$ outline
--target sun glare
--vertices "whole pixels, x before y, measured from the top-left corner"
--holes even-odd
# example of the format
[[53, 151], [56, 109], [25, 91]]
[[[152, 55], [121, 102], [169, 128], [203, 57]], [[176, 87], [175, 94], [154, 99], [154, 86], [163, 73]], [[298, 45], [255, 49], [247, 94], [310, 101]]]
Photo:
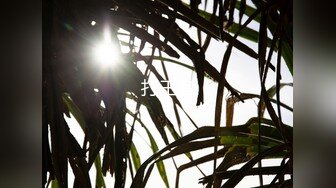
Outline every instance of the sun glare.
[[106, 68], [111, 67], [113, 67], [118, 63], [119, 59], [119, 54], [115, 45], [116, 44], [113, 44], [110, 33], [108, 30], [105, 30], [104, 35], [104, 40], [100, 43], [95, 46], [94, 51], [94, 56], [96, 61], [104, 67]]

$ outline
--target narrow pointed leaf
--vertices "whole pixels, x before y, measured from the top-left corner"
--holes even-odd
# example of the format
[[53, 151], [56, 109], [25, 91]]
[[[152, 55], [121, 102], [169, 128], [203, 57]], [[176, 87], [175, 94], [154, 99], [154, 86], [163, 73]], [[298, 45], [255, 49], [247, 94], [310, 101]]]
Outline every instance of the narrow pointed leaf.
[[[157, 168], [159, 172], [162, 179], [167, 187], [169, 187], [169, 184], [165, 168], [164, 163], [161, 161], [160, 160], [157, 164]], [[145, 129], [148, 136], [150, 140], [151, 146], [153, 153], [157, 153], [159, 149], [154, 138], [150, 132], [146, 127], [142, 127]]]
[[138, 170], [141, 164], [141, 160], [138, 152], [133, 142], [132, 142], [130, 150], [131, 151], [131, 155], [132, 159], [135, 169], [136, 170]]

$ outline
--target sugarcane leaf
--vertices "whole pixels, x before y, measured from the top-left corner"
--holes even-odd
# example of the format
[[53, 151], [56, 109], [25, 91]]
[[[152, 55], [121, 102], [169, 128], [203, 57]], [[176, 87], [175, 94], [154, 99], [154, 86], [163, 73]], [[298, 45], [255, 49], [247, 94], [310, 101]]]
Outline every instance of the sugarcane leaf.
[[[222, 61], [220, 73], [220, 78], [217, 90], [216, 102], [215, 111], [215, 129], [216, 135], [215, 133], [215, 138], [218, 138], [218, 131], [220, 126], [221, 120], [221, 114], [223, 98], [224, 87], [225, 79], [224, 79], [226, 74], [227, 68], [231, 54], [233, 45], [236, 41], [235, 39], [238, 37], [239, 33], [239, 31], [238, 31], [230, 42], [229, 45], [226, 50]], [[252, 20], [255, 16], [259, 14], [259, 8], [244, 24], [241, 28], [241, 29], [247, 26]], [[214, 161], [214, 174], [216, 170], [216, 158]], [[215, 143], [214, 150], [215, 155], [217, 152], [217, 146]], [[215, 182], [216, 184], [216, 179]]]
[[[270, 98], [268, 99], [272, 99], [275, 96], [276, 92], [276, 85], [273, 85], [273, 86], [269, 88], [266, 92], [268, 97]], [[260, 100], [258, 106], [259, 109], [260, 107], [261, 116], [265, 115], [264, 114], [265, 108], [266, 108], [265, 104], [263, 100]], [[280, 90], [281, 89], [285, 86], [292, 86], [293, 88], [293, 83], [281, 83], [279, 86]], [[275, 102], [277, 101], [272, 100]]]
[[[183, 144], [179, 146], [178, 146], [165, 155], [159, 158], [161, 159], [158, 160], [164, 160], [168, 158], [169, 158], [182, 154], [189, 153], [189, 152], [197, 150], [202, 149], [209, 147], [211, 147], [214, 145], [215, 141], [214, 139], [209, 139], [211, 140], [200, 141], [196, 141]], [[219, 140], [216, 141], [219, 143]]]
[[100, 155], [97, 155], [97, 156], [94, 163], [95, 164], [96, 172], [96, 188], [106, 188], [105, 180], [104, 180], [102, 171], [101, 162]]
[[68, 93], [63, 93], [62, 96], [62, 98], [64, 102], [68, 108], [71, 113], [77, 121], [83, 130], [84, 130], [86, 126], [84, 118], [82, 114], [82, 113], [78, 107], [73, 101]]
[[[185, 143], [192, 141], [192, 140], [204, 138], [211, 137], [215, 136], [214, 126], [205, 126], [199, 128], [193, 132], [185, 136], [184, 136], [177, 140], [171, 143], [153, 155], [144, 162], [139, 169], [132, 183], [131, 187], [133, 187], [142, 183], [143, 181], [144, 171], [149, 163], [156, 159], [157, 158], [163, 153], [168, 150], [172, 149], [172, 148]], [[218, 133], [219, 136], [228, 135], [240, 135], [242, 131], [243, 132], [247, 132], [248, 131], [248, 127], [244, 126], [233, 126], [231, 127], [220, 127]]]
[[113, 21], [112, 23], [118, 26], [123, 28], [123, 29], [127, 30], [142, 40], [139, 51], [139, 54], [143, 48], [145, 44], [144, 42], [148, 42], [150, 43], [157, 48], [161, 50], [169, 55], [173, 57], [179, 58], [179, 54], [173, 49], [171, 47], [152, 35], [151, 35], [145, 30], [141, 28], [136, 27], [136, 26], [129, 22], [127, 23], [124, 18], [122, 21], [122, 19], [123, 17], [117, 15], [113, 15], [112, 17]]
[[182, 165], [178, 168], [176, 180], [176, 188], [178, 188], [179, 178], [179, 174], [184, 170], [191, 167], [196, 166], [199, 164], [207, 162], [211, 160], [213, 160], [217, 158], [223, 157], [228, 150], [227, 146], [222, 149], [218, 150], [217, 155], [216, 155], [213, 153], [206, 155], [190, 162]]
[[[271, 175], [275, 174], [280, 171], [283, 171], [284, 168], [284, 174], [289, 174], [291, 173], [289, 168], [275, 167], [271, 166], [273, 167], [262, 167], [261, 169], [257, 168], [253, 168], [248, 171], [246, 175], [247, 176], [253, 175], [257, 175], [261, 172], [264, 175]], [[223, 179], [228, 179], [238, 171], [239, 170], [231, 170], [227, 171], [223, 171], [216, 174], [216, 178]], [[200, 179], [200, 183], [206, 184], [207, 183], [211, 182], [213, 178], [213, 175], [209, 176], [207, 176]], [[276, 186], [275, 184], [272, 185]]]
[[53, 180], [51, 182], [51, 188], [58, 188], [59, 187], [58, 184], [57, 179]]
[[[246, 7], [246, 0], [241, 0], [240, 2], [239, 9], [239, 25], [241, 25], [242, 18], [245, 13]], [[236, 6], [238, 6], [239, 2], [239, 1], [237, 1]]]
[[[259, 98], [260, 100], [261, 96], [260, 95], [248, 93], [241, 93], [240, 96], [243, 100], [253, 99], [254, 98]], [[293, 111], [293, 108], [281, 102], [280, 101], [280, 106], [281, 106], [286, 109], [290, 111]], [[278, 101], [272, 98], [270, 98], [270, 101], [273, 103], [277, 103]], [[236, 99], [234, 100], [237, 102], [240, 100]]]
[[233, 175], [228, 181], [226, 181], [222, 187], [234, 187], [240, 182], [242, 178], [244, 178], [246, 173], [259, 161], [268, 155], [276, 153], [282, 150], [283, 150], [285, 145], [277, 145], [262, 152], [250, 160], [234, 174]]
[[138, 170], [141, 164], [141, 160], [138, 152], [136, 147], [135, 146], [133, 142], [132, 143], [130, 148], [132, 160], [134, 165], [135, 169]]
[[140, 187], [145, 187], [145, 185], [147, 182], [150, 176], [150, 174], [151, 174], [154, 167], [154, 164], [150, 165], [150, 166], [147, 172], [142, 186]]
[[284, 59], [289, 70], [292, 76], [293, 74], [293, 51], [292, 49], [287, 42], [283, 42], [282, 49], [282, 56]]
[[[167, 187], [169, 187], [169, 184], [165, 168], [164, 163], [161, 161], [157, 162], [159, 163], [155, 163], [157, 164], [157, 168], [159, 172], [162, 179]], [[146, 127], [142, 127], [145, 129], [149, 139], [150, 139], [151, 146], [153, 153], [157, 153], [159, 149], [154, 138], [150, 132]]]
[[[245, 3], [245, 9], [244, 14], [249, 17], [256, 11], [256, 9]], [[239, 10], [240, 10], [242, 5], [240, 4], [243, 4], [245, 0], [241, 0], [243, 1], [237, 1], [235, 8]], [[256, 16], [258, 17], [254, 18], [255, 21], [260, 22], [260, 16]]]
[[[267, 93], [269, 97], [270, 98], [274, 97], [276, 93], [276, 85], [273, 86], [267, 90]], [[284, 87], [285, 86], [289, 86], [293, 87], [293, 83], [280, 83], [279, 87], [280, 89]]]
[[[84, 132], [86, 126], [84, 118], [79, 108], [78, 107], [71, 98], [69, 94], [67, 93], [63, 93], [62, 96], [63, 101], [66, 105], [69, 110], [73, 115], [79, 124], [83, 131]], [[97, 171], [96, 176], [96, 186], [101, 187], [105, 187], [105, 182], [103, 178], [102, 170], [101, 165], [101, 160], [99, 155], [98, 154], [96, 158], [94, 161], [95, 166]]]
[[222, 136], [220, 142], [223, 144], [233, 145], [242, 146], [247, 146], [252, 145], [252, 139], [248, 137], [234, 136]]

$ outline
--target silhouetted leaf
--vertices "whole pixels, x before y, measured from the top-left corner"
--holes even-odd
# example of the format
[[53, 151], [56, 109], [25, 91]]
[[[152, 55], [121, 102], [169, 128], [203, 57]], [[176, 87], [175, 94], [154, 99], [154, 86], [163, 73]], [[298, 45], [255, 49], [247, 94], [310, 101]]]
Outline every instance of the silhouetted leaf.
[[[85, 123], [84, 118], [81, 112], [77, 106], [72, 100], [69, 94], [67, 93], [63, 93], [62, 98], [69, 110], [73, 115], [79, 124], [83, 131], [84, 132], [86, 126]], [[96, 187], [105, 187], [105, 182], [102, 175], [102, 170], [100, 157], [98, 154], [94, 162], [96, 169]]]
[[[228, 179], [223, 187], [234, 187], [240, 180], [249, 175], [276, 175], [270, 186], [292, 186], [292, 179], [285, 181], [283, 175], [292, 171], [292, 145], [293, 127], [283, 124], [280, 106], [293, 112], [293, 109], [280, 101], [280, 89], [289, 83], [280, 83], [281, 55], [286, 62], [289, 72], [293, 75], [293, 36], [292, 1], [270, 1], [252, 0], [254, 6], [244, 0], [213, 0], [212, 14], [198, 8], [201, 1], [197, 0], [190, 1], [190, 6], [179, 0], [154, 0], [118, 1], [109, 2], [77, 1], [56, 1], [44, 11], [43, 60], [43, 135], [47, 134], [50, 127], [50, 153], [48, 136], [43, 136], [43, 171], [42, 182], [45, 187], [48, 172], [53, 187], [68, 187], [68, 161], [75, 176], [74, 187], [92, 187], [88, 173], [94, 161], [96, 168], [96, 187], [105, 187], [103, 175], [109, 170], [115, 181], [115, 187], [125, 187], [126, 171], [128, 167], [131, 171], [134, 165], [136, 172], [131, 188], [145, 187], [155, 164], [167, 188], [169, 184], [163, 161], [184, 153], [191, 161], [177, 167], [176, 183], [178, 187], [180, 173], [184, 170], [212, 160], [223, 159], [218, 167], [214, 164], [214, 174], [210, 174], [200, 181], [208, 187], [220, 187], [223, 179]], [[170, 80], [164, 62], [174, 63], [196, 72], [198, 84], [197, 106], [204, 102], [203, 85], [205, 76], [218, 82], [214, 127], [198, 127], [186, 112], [176, 96], [171, 96], [177, 125], [173, 126], [165, 112], [166, 108], [157, 97], [141, 96], [141, 83], [152, 73], [159, 80]], [[259, 61], [261, 94], [242, 93], [230, 85], [225, 77], [230, 56], [235, 47], [245, 54]], [[134, 122], [128, 134], [126, 127], [125, 114], [129, 112], [125, 103], [125, 95], [137, 102], [137, 112], [142, 104], [146, 107], [155, 126], [166, 145], [161, 151], [156, 144], [158, 138], [150, 133], [138, 113], [131, 114], [146, 130], [154, 154], [141, 164], [139, 152], [133, 143]], [[91, 56], [87, 52], [101, 31], [108, 27], [112, 30], [111, 37], [116, 44], [128, 46], [129, 50], [127, 54], [120, 53], [120, 65], [118, 69], [104, 70], [91, 63]], [[259, 115], [263, 114], [266, 108], [271, 118], [253, 117], [242, 125], [232, 126], [235, 103], [253, 98], [259, 98]], [[220, 40], [228, 43], [228, 48], [218, 49], [218, 53], [225, 51], [220, 72], [205, 57], [211, 39]], [[85, 133], [83, 149], [70, 132], [63, 115], [70, 117], [71, 112]], [[278, 52], [275, 86], [265, 90], [265, 80], [269, 81], [268, 68], [275, 69], [271, 62], [273, 52]], [[181, 129], [183, 122], [178, 112], [181, 108], [196, 128], [194, 132], [183, 136]], [[287, 163], [282, 162], [280, 166], [251, 168], [256, 164], [267, 158], [289, 159]], [[224, 87], [231, 92], [226, 105], [226, 128], [221, 125], [221, 112]], [[185, 55], [192, 61], [193, 67], [180, 60], [161, 56], [161, 51], [172, 57], [179, 57], [179, 52]], [[195, 155], [193, 160], [190, 152], [213, 147], [215, 152], [209, 152], [201, 157]], [[258, 52], [255, 51], [237, 36], [258, 43]], [[148, 64], [144, 75], [138, 68], [136, 63], [142, 59]], [[197, 38], [187, 30], [183, 30], [180, 23], [195, 27]], [[146, 56], [145, 43], [152, 44], [152, 56]], [[247, 162], [241, 169], [226, 171], [230, 166]], [[260, 28], [254, 29], [246, 26], [252, 21], [256, 21]], [[156, 61], [161, 61], [164, 77], [159, 71]], [[104, 146], [103, 165], [100, 160], [100, 151]], [[170, 144], [166, 131], [170, 132], [174, 140]], [[239, 11], [238, 20], [234, 20], [234, 11]], [[118, 32], [119, 27], [125, 29], [127, 33]], [[97, 21], [95, 26], [90, 25], [91, 20]], [[272, 102], [277, 104], [277, 114], [273, 106]], [[246, 17], [247, 21], [242, 25], [242, 19]], [[99, 106], [102, 100], [106, 108]], [[139, 43], [134, 44], [136, 38], [140, 39]], [[129, 168], [125, 163], [129, 159]], [[175, 130], [178, 125], [180, 133]], [[218, 144], [223, 147], [217, 149]], [[206, 38], [202, 39], [204, 33]]]
[[[212, 147], [214, 145], [215, 141], [214, 139], [210, 139], [210, 140], [201, 141], [197, 141], [184, 144], [178, 146], [172, 150], [167, 154], [159, 158], [161, 159], [158, 160], [163, 160], [168, 158], [173, 157], [177, 155], [184, 154], [193, 151], [206, 148], [208, 147]], [[217, 141], [219, 143], [220, 143], [218, 139]]]
[[284, 145], [277, 145], [279, 146], [275, 146], [262, 152], [250, 160], [242, 167], [235, 173], [233, 175], [228, 181], [226, 181], [222, 187], [233, 187], [237, 185], [240, 181], [243, 177], [244, 178], [246, 173], [260, 160], [270, 154], [278, 152], [284, 149]]
[[[261, 173], [264, 175], [273, 175], [282, 170], [282, 168], [280, 167], [262, 167], [261, 169], [255, 168], [250, 169], [246, 174], [246, 176], [255, 175], [259, 175], [257, 174]], [[223, 171], [216, 174], [216, 177], [220, 179], [228, 179], [234, 175], [239, 170], [232, 170], [228, 171]], [[204, 184], [209, 182], [212, 180], [213, 176], [211, 175], [212, 176], [207, 176], [201, 179], [200, 182]], [[290, 172], [289, 168], [285, 168], [284, 171], [286, 174], [290, 174]]]
[[[182, 171], [188, 168], [196, 166], [199, 164], [207, 162], [216, 158], [222, 157], [225, 153], [227, 150], [227, 148], [224, 148], [219, 150], [216, 156], [212, 153], [208, 155], [204, 156], [192, 161], [189, 163], [181, 165], [178, 169], [177, 172], [175, 186], [176, 188], [180, 187], [178, 186], [179, 180], [179, 176]], [[204, 173], [203, 174], [205, 177]]]
[[[152, 44], [152, 45], [161, 50], [169, 55], [173, 57], [179, 58], [179, 54], [169, 46], [166, 44], [162, 42], [162, 41], [151, 35], [145, 30], [137, 27], [131, 23], [127, 23], [125, 19], [124, 20], [120, 19], [123, 17], [117, 16], [117, 15], [112, 17], [113, 21], [112, 23], [132, 33], [137, 37]], [[141, 43], [139, 51], [140, 52], [142, 51], [140, 50], [144, 47], [144, 43], [142, 41]]]
[[[245, 13], [246, 7], [246, 0], [241, 0], [239, 8], [239, 25], [241, 25], [242, 18]], [[236, 6], [239, 6], [237, 4], [239, 3], [237, 3]]]
[[[210, 127], [204, 126], [206, 127], [201, 127], [193, 132], [171, 143], [153, 155], [144, 162], [139, 169], [132, 183], [131, 187], [142, 184], [141, 182], [143, 182], [144, 171], [148, 164], [154, 160], [158, 157], [164, 152], [171, 149], [172, 148], [177, 146], [188, 142], [193, 140], [198, 139], [215, 136], [215, 131], [214, 127]], [[219, 136], [228, 135], [239, 135], [241, 131], [242, 132], [244, 131], [248, 131], [248, 128], [244, 126], [232, 126], [234, 127], [220, 128], [219, 129], [218, 134]]]
[[[273, 86], [266, 91], [268, 96], [270, 100], [275, 96], [276, 92], [276, 85]], [[263, 117], [264, 113], [266, 107], [264, 101], [262, 100], [260, 100], [258, 106], [259, 109], [260, 107], [261, 117]], [[279, 87], [280, 89], [284, 87], [285, 86], [293, 86], [293, 83], [281, 83]], [[275, 102], [277, 101], [272, 100]], [[284, 106], [283, 104], [282, 106]]]

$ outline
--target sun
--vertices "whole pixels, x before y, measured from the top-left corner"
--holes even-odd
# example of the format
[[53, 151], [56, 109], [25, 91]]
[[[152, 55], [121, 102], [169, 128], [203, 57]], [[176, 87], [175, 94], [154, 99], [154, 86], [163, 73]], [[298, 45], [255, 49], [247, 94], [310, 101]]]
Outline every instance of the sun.
[[116, 64], [118, 60], [118, 56], [116, 50], [116, 49], [113, 43], [107, 43], [103, 42], [95, 47], [95, 58], [99, 64], [103, 66], [104, 67], [114, 67]]
[[103, 41], [94, 46], [94, 57], [95, 61], [99, 64], [104, 68], [111, 68], [116, 66], [120, 60], [120, 58], [118, 50], [116, 47], [116, 45], [112, 42], [111, 35], [111, 34], [108, 29], [104, 31], [104, 36]]

